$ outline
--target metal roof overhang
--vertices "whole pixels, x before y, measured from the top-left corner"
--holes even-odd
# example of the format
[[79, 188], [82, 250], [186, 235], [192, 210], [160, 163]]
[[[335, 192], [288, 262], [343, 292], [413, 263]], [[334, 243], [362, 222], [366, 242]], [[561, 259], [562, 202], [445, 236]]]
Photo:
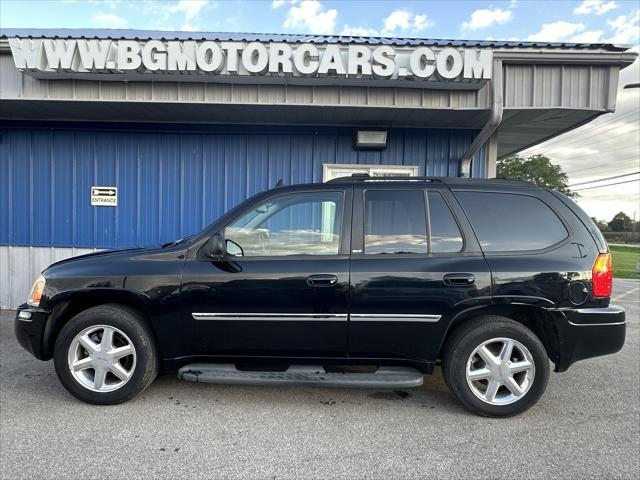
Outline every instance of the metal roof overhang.
[[[434, 92], [440, 86], [432, 85], [424, 89], [378, 87], [372, 83], [350, 86], [325, 80], [310, 86], [237, 85], [237, 96], [233, 93], [221, 101], [222, 86], [210, 97], [208, 86], [180, 83], [150, 82], [151, 88], [139, 81], [130, 82], [131, 89], [118, 87], [126, 82], [104, 82], [81, 80], [39, 80], [8, 67], [5, 59], [0, 70], [0, 118], [22, 120], [63, 120], [124, 122], [288, 124], [481, 129], [490, 118], [490, 104], [486, 89]], [[502, 120], [497, 130], [498, 157], [517, 152], [579, 126], [600, 115], [614, 111], [619, 70], [633, 62], [637, 56], [625, 46], [602, 44], [579, 44], [528, 42], [483, 42], [450, 40], [254, 34], [189, 33], [98, 30], [5, 30], [0, 31], [0, 62], [8, 57], [7, 36], [87, 38], [177, 38], [339, 43], [393, 44], [402, 46], [425, 45], [490, 48], [503, 65], [504, 109]], [[290, 100], [294, 90], [305, 99], [304, 104]], [[468, 90], [471, 84], [457, 86]], [[286, 88], [285, 94], [277, 88]]]
[[[257, 105], [228, 104], [218, 105], [203, 104], [75, 101], [43, 100], [0, 100], [0, 118], [20, 120], [87, 121], [102, 122], [128, 122], [249, 124], [344, 125], [370, 127], [397, 127], [481, 129], [491, 114], [489, 109], [445, 109], [401, 108], [317, 106]], [[604, 113], [585, 109], [546, 109], [506, 109], [498, 131], [498, 157], [509, 155], [581, 125]]]
[[431, 109], [420, 108], [350, 107], [325, 105], [321, 106], [235, 104], [222, 104], [126, 102], [0, 99], [0, 118], [23, 120], [65, 120], [119, 122], [205, 123], [328, 125], [345, 125], [368, 126], [479, 129], [486, 121], [490, 112], [486, 109], [451, 109], [447, 108]]

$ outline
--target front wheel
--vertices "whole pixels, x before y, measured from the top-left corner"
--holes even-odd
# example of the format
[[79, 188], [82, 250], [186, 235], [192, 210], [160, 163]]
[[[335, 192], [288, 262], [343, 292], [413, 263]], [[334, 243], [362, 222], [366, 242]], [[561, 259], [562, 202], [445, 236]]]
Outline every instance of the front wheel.
[[445, 381], [453, 393], [468, 410], [481, 415], [495, 417], [508, 417], [524, 412], [535, 404], [545, 391], [549, 376], [549, 360], [544, 346], [535, 334], [519, 323], [505, 317], [495, 316], [486, 316], [472, 320], [455, 331], [445, 345], [442, 361]]
[[125, 402], [144, 390], [156, 377], [158, 370], [158, 357], [152, 335], [144, 320], [138, 312], [125, 306], [107, 304], [94, 307], [81, 312], [64, 325], [56, 340], [54, 350], [54, 362], [57, 375], [66, 389], [77, 398], [87, 403], [108, 405]]

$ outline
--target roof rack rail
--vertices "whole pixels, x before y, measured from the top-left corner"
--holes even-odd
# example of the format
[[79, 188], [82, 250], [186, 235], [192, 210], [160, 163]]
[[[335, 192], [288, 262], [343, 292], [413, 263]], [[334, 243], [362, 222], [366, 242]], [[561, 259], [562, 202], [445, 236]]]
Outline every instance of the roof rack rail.
[[528, 181], [511, 178], [491, 178], [493, 179], [479, 178], [447, 177], [411, 176], [404, 175], [400, 176], [391, 176], [377, 177], [361, 173], [357, 173], [350, 176], [338, 177], [330, 180], [326, 183], [346, 182], [389, 181], [417, 181], [439, 183], [450, 185], [476, 183], [490, 185], [508, 185], [517, 186], [538, 187], [535, 183]]
[[436, 182], [444, 183], [444, 177], [412, 176], [407, 175], [391, 176], [379, 176], [381, 177], [374, 176], [364, 173], [355, 173], [350, 176], [337, 177], [328, 181], [327, 183], [342, 182], [354, 182], [377, 181], [413, 181]]

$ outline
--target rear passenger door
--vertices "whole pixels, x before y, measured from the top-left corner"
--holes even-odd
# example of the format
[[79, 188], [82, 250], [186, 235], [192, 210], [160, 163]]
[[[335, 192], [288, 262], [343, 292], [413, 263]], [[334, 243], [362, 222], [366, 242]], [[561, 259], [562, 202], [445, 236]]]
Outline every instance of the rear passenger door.
[[442, 337], [454, 313], [470, 306], [491, 302], [491, 285], [490, 272], [468, 223], [448, 189], [443, 185], [432, 184], [429, 188], [417, 183], [380, 182], [363, 185], [355, 190], [352, 235], [349, 355], [358, 358], [406, 358], [428, 361], [435, 361]]

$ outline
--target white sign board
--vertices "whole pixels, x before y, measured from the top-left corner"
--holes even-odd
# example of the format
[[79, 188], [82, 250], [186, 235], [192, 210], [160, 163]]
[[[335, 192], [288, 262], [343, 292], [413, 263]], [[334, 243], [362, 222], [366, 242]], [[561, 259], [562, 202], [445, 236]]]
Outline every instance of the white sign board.
[[477, 82], [492, 79], [492, 49], [437, 47], [425, 45], [407, 46], [364, 44], [340, 44], [305, 42], [247, 42], [179, 40], [132, 40], [56, 38], [10, 38], [9, 42], [16, 68], [37, 77], [56, 78], [70, 78], [91, 75], [97, 79], [123, 80], [136, 76], [149, 80], [176, 80], [176, 76], [195, 75], [198, 82], [224, 77], [296, 77], [426, 81], [451, 82]]
[[117, 187], [95, 186], [91, 186], [91, 206], [110, 206], [114, 207], [117, 206]]

